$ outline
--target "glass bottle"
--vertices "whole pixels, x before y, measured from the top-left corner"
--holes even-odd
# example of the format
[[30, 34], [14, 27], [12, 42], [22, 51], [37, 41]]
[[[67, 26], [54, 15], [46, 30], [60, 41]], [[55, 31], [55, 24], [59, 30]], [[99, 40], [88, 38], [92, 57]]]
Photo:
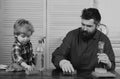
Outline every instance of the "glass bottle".
[[[98, 61], [98, 63], [95, 69], [95, 72], [98, 73], [107, 73], [107, 69], [105, 68], [105, 64], [100, 61]], [[103, 54], [104, 52], [104, 44], [106, 44], [102, 41], [99, 41], [98, 44], [98, 52], [99, 54]]]
[[42, 71], [44, 69], [45, 65], [44, 53], [44, 49], [43, 45], [44, 43], [44, 39], [42, 39], [38, 41], [38, 44], [36, 50], [36, 69]]
[[[101, 54], [104, 52], [104, 42], [100, 41], [98, 43], [98, 53]], [[101, 62], [98, 62], [98, 67], [103, 68], [105, 68], [105, 64]]]

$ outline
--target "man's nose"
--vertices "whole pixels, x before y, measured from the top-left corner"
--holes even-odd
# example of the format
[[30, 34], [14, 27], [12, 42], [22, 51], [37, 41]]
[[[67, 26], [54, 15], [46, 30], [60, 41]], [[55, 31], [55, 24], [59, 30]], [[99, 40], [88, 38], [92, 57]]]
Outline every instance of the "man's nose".
[[85, 27], [84, 25], [83, 30], [86, 31], [87, 29], [86, 25]]

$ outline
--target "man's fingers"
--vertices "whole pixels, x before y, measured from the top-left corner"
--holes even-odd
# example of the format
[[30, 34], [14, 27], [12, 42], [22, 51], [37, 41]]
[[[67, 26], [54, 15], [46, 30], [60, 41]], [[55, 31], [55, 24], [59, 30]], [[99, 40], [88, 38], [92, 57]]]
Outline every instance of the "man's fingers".
[[99, 63], [100, 62], [107, 63], [109, 60], [107, 56], [108, 55], [99, 55], [98, 58]]
[[72, 65], [70, 65], [70, 68], [71, 72], [74, 72], [74, 69]]
[[65, 72], [65, 67], [62, 67], [62, 71]]
[[75, 71], [74, 70], [71, 64], [69, 63], [67, 63], [63, 65], [62, 68], [63, 72], [67, 72], [71, 73]]
[[62, 68], [63, 72], [67, 72], [68, 70], [66, 65], [65, 64]]

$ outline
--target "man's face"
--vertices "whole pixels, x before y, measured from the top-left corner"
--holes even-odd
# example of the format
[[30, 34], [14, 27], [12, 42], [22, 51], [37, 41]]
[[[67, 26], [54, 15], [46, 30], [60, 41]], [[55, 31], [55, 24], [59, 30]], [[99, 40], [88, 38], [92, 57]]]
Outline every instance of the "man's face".
[[81, 21], [82, 28], [81, 26], [82, 30], [82, 36], [87, 39], [87, 38], [91, 38], [95, 32], [96, 30], [96, 25], [94, 21], [94, 19], [87, 20], [83, 19]]

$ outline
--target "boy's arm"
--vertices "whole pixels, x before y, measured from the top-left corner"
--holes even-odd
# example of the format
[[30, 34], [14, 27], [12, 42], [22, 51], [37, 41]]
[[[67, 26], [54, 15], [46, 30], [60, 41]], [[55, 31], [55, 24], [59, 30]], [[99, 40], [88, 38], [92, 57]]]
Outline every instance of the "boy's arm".
[[32, 53], [31, 57], [32, 61], [31, 61], [33, 65], [36, 65], [36, 54], [37, 56], [36, 51], [34, 53], [33, 50], [32, 43], [30, 41], [29, 43], [30, 48], [29, 46], [30, 50], [31, 55]]
[[16, 63], [21, 64], [23, 61], [24, 63], [24, 61], [20, 54], [20, 50], [21, 50], [19, 46], [18, 45], [14, 45], [12, 51], [12, 61]]

